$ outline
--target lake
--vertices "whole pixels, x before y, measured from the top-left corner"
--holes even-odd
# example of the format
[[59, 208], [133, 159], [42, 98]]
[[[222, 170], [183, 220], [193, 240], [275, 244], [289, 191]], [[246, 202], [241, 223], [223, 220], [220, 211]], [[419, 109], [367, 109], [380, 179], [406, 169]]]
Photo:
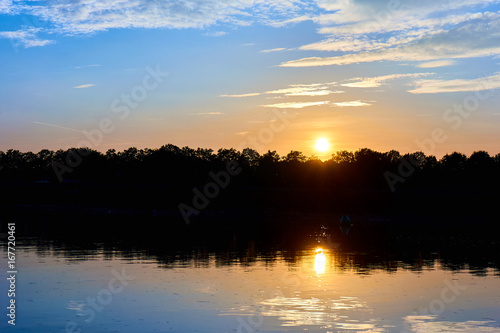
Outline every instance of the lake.
[[[214, 250], [203, 248], [158, 251], [158, 247], [153, 248], [130, 246], [125, 248], [104, 243], [91, 243], [75, 246], [44, 238], [28, 238], [17, 242], [16, 327], [9, 326], [5, 314], [0, 325], [2, 332], [90, 332], [94, 333], [117, 332], [369, 332], [500, 332], [500, 270], [492, 263], [476, 267], [465, 261], [443, 259], [438, 252], [423, 256], [416, 255], [401, 260], [389, 253], [384, 255], [349, 251], [331, 244], [312, 244], [294, 249], [262, 248], [250, 240], [242, 246]], [[6, 278], [1, 278], [2, 306], [6, 314], [8, 284]], [[2, 243], [2, 277], [5, 273], [6, 247]]]

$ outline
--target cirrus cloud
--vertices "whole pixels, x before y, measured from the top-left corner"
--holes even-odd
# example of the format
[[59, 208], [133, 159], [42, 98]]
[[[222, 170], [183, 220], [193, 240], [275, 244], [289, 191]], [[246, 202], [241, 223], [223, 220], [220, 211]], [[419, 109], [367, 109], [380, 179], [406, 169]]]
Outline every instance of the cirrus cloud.
[[493, 75], [480, 78], [472, 79], [436, 80], [420, 80], [415, 82], [416, 88], [408, 91], [409, 92], [415, 94], [431, 94], [440, 93], [463, 92], [469, 92], [491, 90], [500, 88], [500, 72]]
[[419, 64], [417, 67], [422, 68], [432, 68], [450, 66], [456, 64], [456, 61], [450, 60], [435, 60], [437, 61], [432, 61]]
[[229, 95], [227, 94], [219, 95], [219, 97], [238, 98], [251, 97], [255, 96], [259, 96], [261, 94], [259, 93], [246, 93], [248, 94], [243, 94]]
[[373, 104], [365, 102], [358, 100], [354, 101], [336, 102], [332, 103], [332, 104], [338, 107], [354, 107], [369, 106]]
[[345, 83], [341, 84], [341, 86], [361, 88], [367, 88], [380, 87], [385, 81], [404, 78], [416, 78], [424, 76], [434, 75], [436, 73], [410, 73], [406, 74], [393, 74], [375, 77], [357, 78], [350, 79], [349, 81], [355, 81], [353, 82]]
[[268, 49], [259, 51], [262, 53], [269, 53], [283, 51], [287, 49], [284, 48], [275, 48], [271, 49]]
[[95, 86], [95, 84], [83, 84], [85, 85], [81, 85], [73, 87], [73, 88], [78, 89], [82, 89], [89, 88]]
[[21, 30], [13, 31], [0, 31], [0, 38], [8, 39], [12, 40], [13, 44], [16, 46], [23, 46], [24, 48], [28, 48], [40, 46], [44, 46], [55, 43], [53, 40], [42, 39], [36, 36], [43, 30], [40, 28], [26, 28]]
[[[335, 36], [323, 41], [300, 47], [304, 50], [335, 51], [348, 52], [347, 54], [327, 57], [311, 57], [288, 61], [281, 63], [280, 67], [305, 67], [343, 65], [381, 61], [449, 61], [440, 64], [449, 64], [455, 59], [493, 56], [500, 55], [500, 14], [496, 12], [482, 12], [480, 13], [470, 13], [440, 18], [429, 18], [426, 22], [431, 26], [425, 27], [412, 15], [401, 18], [397, 15], [387, 21], [380, 31], [373, 30], [369, 35], [363, 34], [364, 30], [357, 30], [348, 25], [342, 25], [328, 29], [324, 28], [321, 32], [332, 33], [336, 32]], [[406, 17], [404, 24], [399, 21]], [[431, 63], [430, 66], [440, 63]]]
[[307, 107], [316, 106], [326, 105], [330, 103], [329, 101], [318, 101], [314, 102], [291, 102], [281, 103], [266, 105], [261, 105], [262, 107], [273, 108], [277, 108], [284, 109], [288, 108], [299, 109]]

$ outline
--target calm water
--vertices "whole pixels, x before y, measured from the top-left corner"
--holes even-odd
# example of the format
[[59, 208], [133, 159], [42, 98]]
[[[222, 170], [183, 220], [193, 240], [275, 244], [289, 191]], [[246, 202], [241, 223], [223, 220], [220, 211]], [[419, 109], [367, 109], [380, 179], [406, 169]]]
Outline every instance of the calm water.
[[[17, 321], [15, 329], [6, 323], [5, 309], [0, 327], [2, 332], [134, 332], [427, 332], [500, 332], [500, 280], [498, 270], [484, 268], [479, 271], [466, 265], [452, 270], [439, 259], [420, 261], [418, 257], [410, 264], [399, 261], [386, 261], [384, 265], [359, 264], [362, 254], [354, 256], [336, 249], [322, 249], [311, 247], [296, 251], [260, 251], [250, 244], [245, 251], [235, 254], [231, 252], [190, 251], [172, 252], [160, 256], [145, 250], [118, 251], [96, 245], [92, 250], [62, 248], [55, 244], [39, 242], [35, 245], [18, 246]], [[3, 277], [0, 282], [3, 310], [6, 305], [7, 280]], [[6, 252], [2, 246], [2, 277], [5, 273]]]

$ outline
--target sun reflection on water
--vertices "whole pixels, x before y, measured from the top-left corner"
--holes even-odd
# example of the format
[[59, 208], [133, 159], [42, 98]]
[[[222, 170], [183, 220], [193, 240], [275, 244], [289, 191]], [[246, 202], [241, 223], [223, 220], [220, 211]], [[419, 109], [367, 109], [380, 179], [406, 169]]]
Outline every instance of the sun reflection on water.
[[323, 249], [321, 248], [317, 248], [319, 249], [316, 249], [315, 263], [315, 267], [314, 268], [317, 275], [320, 275], [325, 273], [326, 265], [326, 256]]

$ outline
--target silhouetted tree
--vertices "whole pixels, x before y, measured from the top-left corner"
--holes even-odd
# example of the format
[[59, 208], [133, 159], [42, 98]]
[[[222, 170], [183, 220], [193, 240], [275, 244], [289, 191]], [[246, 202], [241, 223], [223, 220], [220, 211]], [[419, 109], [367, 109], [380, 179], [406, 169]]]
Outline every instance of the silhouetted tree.
[[222, 148], [218, 150], [217, 155], [217, 159], [224, 163], [227, 163], [231, 161], [239, 161], [241, 156], [240, 152], [233, 148], [227, 149], [222, 149]]
[[283, 161], [287, 163], [302, 163], [306, 161], [308, 159], [307, 158], [302, 152], [291, 150], [283, 159]]
[[260, 154], [255, 150], [250, 148], [244, 148], [241, 155], [243, 162], [243, 164], [249, 167], [254, 168], [258, 166], [261, 158]]
[[343, 150], [339, 151], [335, 152], [337, 153], [332, 154], [332, 160], [337, 163], [353, 163], [355, 160], [354, 153], [349, 151]]

